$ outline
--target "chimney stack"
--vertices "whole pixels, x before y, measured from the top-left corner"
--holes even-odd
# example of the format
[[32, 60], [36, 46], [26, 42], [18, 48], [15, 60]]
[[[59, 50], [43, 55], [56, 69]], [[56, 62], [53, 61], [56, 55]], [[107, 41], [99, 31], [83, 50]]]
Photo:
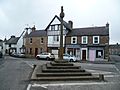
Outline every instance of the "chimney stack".
[[70, 21], [68, 21], [68, 23], [71, 29], [73, 28], [73, 23], [70, 19]]
[[11, 38], [15, 38], [14, 34], [13, 36], [12, 34]]
[[32, 32], [34, 32], [36, 30], [35, 25], [32, 27]]
[[107, 21], [106, 27], [110, 28], [109, 27], [109, 23]]

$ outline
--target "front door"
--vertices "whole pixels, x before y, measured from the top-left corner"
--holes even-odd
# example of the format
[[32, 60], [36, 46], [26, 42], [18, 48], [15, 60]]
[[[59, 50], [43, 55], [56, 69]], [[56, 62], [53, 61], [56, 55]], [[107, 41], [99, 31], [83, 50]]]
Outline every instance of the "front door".
[[82, 60], [86, 60], [86, 50], [82, 50]]
[[35, 48], [35, 58], [38, 53], [38, 48]]

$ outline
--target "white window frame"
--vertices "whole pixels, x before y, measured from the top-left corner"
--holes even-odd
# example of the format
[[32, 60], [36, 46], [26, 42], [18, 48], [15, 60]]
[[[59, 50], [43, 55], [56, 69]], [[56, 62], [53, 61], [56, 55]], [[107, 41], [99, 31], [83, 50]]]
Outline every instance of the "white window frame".
[[[71, 37], [71, 44], [77, 44], [77, 37], [75, 36], [73, 37]], [[75, 43], [72, 42], [74, 42], [73, 38], [74, 39], [75, 37]]]
[[[88, 43], [88, 36], [82, 36], [82, 44], [86, 44]], [[86, 39], [85, 43], [84, 42], [83, 38], [84, 39], [85, 37]]]
[[[94, 44], [99, 44], [99, 36], [97, 36], [93, 36], [93, 44]], [[96, 43], [95, 42], [95, 38], [97, 37], [98, 38], [98, 42]]]

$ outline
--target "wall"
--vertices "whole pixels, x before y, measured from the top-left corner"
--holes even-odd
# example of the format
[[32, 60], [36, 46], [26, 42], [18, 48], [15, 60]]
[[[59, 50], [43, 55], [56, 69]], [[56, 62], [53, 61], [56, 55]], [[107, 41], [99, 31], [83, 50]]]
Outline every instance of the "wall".
[[[43, 52], [44, 50], [46, 53], [47, 49], [47, 37], [32, 37], [32, 43], [29, 42], [29, 38], [24, 38], [26, 39], [25, 42], [25, 46], [27, 50], [26, 52], [28, 56], [30, 56], [34, 57], [35, 55], [35, 48], [38, 48], [38, 53], [40, 53], [40, 48], [43, 48]], [[40, 42], [41, 38], [44, 38], [44, 43], [42, 45]], [[32, 48], [32, 54], [30, 54], [30, 48]]]

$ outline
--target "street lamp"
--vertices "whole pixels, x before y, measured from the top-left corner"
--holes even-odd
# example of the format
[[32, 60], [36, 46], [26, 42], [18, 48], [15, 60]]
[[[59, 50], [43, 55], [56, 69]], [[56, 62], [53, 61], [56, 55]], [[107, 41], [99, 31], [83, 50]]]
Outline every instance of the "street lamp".
[[61, 10], [60, 17], [61, 21], [60, 32], [60, 44], [59, 55], [59, 59], [62, 60], [63, 58], [63, 19], [64, 17], [63, 6], [61, 6]]

